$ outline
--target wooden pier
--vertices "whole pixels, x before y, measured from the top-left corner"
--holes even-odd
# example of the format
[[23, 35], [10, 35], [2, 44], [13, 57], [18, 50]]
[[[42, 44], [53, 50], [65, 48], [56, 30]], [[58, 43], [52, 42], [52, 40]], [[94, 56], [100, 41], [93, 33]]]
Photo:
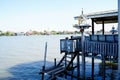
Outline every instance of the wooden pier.
[[[118, 62], [118, 35], [116, 34], [105, 34], [104, 31], [104, 23], [114, 23], [118, 21], [118, 16], [117, 11], [108, 11], [108, 12], [96, 14], [87, 15], [88, 18], [92, 19], [92, 35], [86, 36], [84, 42], [82, 41], [82, 37], [80, 36], [71, 36], [71, 38], [67, 38], [63, 39], [60, 40], [60, 50], [63, 55], [64, 53], [64, 55], [58, 63], [59, 64], [54, 64], [56, 65], [46, 69], [45, 70], [43, 66], [43, 70], [39, 73], [42, 74], [42, 80], [44, 80], [44, 74], [46, 74], [50, 76], [49, 79], [53, 80], [56, 79], [67, 80], [67, 77], [70, 76], [72, 80], [73, 78], [77, 80], [86, 80], [87, 78], [85, 76], [85, 62], [84, 63], [84, 65], [82, 62], [82, 69], [84, 69], [83, 71], [81, 71], [80, 70], [80, 56], [83, 56], [84, 53], [84, 61], [85, 61], [85, 58], [86, 57], [91, 57], [91, 76], [91, 80], [94, 80], [94, 76], [95, 72], [94, 67], [94, 59], [97, 58], [101, 59], [102, 61], [102, 70], [103, 74], [102, 75], [102, 79], [105, 80], [106, 72], [106, 67], [105, 69], [106, 61], [108, 61], [116, 63]], [[94, 33], [94, 22], [98, 24], [102, 24], [103, 31], [102, 34], [96, 35]], [[77, 72], [77, 75], [73, 74], [73, 73], [76, 68]], [[84, 75], [82, 76], [80, 76], [80, 74]], [[75, 17], [76, 19], [78, 18], [76, 17]], [[79, 72], [83, 72], [81, 73]], [[85, 46], [82, 46], [83, 45]], [[75, 63], [77, 64], [74, 64]]]
[[[71, 76], [71, 78], [76, 78], [77, 80], [82, 79], [82, 76], [80, 76], [80, 63], [79, 56], [81, 56], [81, 50], [82, 50], [80, 46], [81, 44], [81, 37], [79, 36], [73, 37], [73, 35], [70, 39], [66, 38], [68, 39], [62, 39], [60, 40], [61, 46], [60, 44], [61, 50], [60, 48], [62, 55], [64, 52], [64, 55], [61, 60], [60, 60], [58, 64], [56, 64], [56, 65], [44, 70], [44, 71], [41, 72], [41, 74], [46, 74], [50, 76], [49, 79], [55, 79], [59, 77], [60, 79], [60, 77], [66, 79], [67, 79], [67, 76]], [[108, 41], [102, 41], [104, 40], [100, 41], [98, 38], [98, 41], [93, 41], [95, 40], [90, 37], [92, 36], [87, 37], [86, 36], [84, 44], [85, 46], [84, 50], [85, 56], [86, 57], [91, 57], [92, 59], [92, 67], [91, 71], [92, 71], [91, 79], [94, 79], [94, 71], [95, 73], [94, 66], [94, 59], [97, 58], [101, 59], [102, 60], [103, 74], [104, 72], [103, 77], [105, 77], [105, 61], [111, 61], [112, 59], [112, 62], [117, 62], [118, 60], [118, 42], [116, 41], [112, 42], [112, 43]], [[75, 67], [77, 70], [77, 75], [71, 74], [70, 75], [69, 71], [74, 72]], [[111, 36], [109, 38], [114, 36], [118, 36], [116, 35], [106, 35], [106, 39], [107, 38], [107, 36]], [[75, 63], [75, 58], [77, 59], [76, 64], [73, 64], [74, 61]], [[99, 35], [102, 37], [104, 36]], [[99, 36], [98, 34], [97, 36]]]

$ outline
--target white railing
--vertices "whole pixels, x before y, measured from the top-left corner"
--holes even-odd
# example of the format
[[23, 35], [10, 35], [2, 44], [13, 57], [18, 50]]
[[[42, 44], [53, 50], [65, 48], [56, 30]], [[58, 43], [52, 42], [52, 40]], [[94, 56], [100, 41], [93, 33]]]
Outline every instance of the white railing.
[[85, 41], [85, 53], [90, 53], [101, 54], [105, 56], [113, 56], [117, 57], [118, 55], [118, 43], [114, 43], [102, 42], [89, 41]]

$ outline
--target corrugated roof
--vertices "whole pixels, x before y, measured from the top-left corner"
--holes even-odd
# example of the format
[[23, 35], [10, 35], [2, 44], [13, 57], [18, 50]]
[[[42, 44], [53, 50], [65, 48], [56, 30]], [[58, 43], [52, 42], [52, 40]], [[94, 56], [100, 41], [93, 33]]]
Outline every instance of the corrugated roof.
[[86, 14], [86, 18], [96, 18], [101, 17], [114, 16], [118, 16], [118, 10], [111, 10], [107, 11], [103, 11], [97, 12]]
[[[91, 19], [95, 21], [93, 22], [96, 22], [98, 24], [102, 24], [102, 21], [104, 21], [104, 23], [117, 23], [118, 21], [118, 10], [110, 10], [108, 11], [103, 11], [91, 13], [85, 15], [87, 19]], [[75, 19], [78, 19], [79, 17], [80, 16], [76, 16]]]

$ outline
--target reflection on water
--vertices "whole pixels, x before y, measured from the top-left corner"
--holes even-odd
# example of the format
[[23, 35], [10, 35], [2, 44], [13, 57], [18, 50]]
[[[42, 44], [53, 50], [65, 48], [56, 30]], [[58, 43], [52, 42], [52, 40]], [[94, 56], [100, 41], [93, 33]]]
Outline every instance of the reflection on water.
[[[37, 61], [39, 62], [34, 62], [21, 64], [14, 66], [6, 70], [12, 75], [11, 77], [1, 78], [1, 80], [41, 80], [41, 76], [38, 74], [40, 71], [42, 67], [43, 63], [43, 61]], [[53, 65], [53, 63], [51, 62], [47, 62], [47, 66]]]
[[[8, 37], [6, 36], [0, 37], [0, 56], [1, 54], [0, 59], [0, 80], [4, 78], [7, 80], [6, 78], [14, 76], [13, 75], [12, 73], [15, 71], [21, 74], [17, 74], [19, 75], [18, 77], [23, 75], [24, 77], [23, 73], [27, 73], [27, 72], [32, 71], [32, 69], [30, 70], [30, 67], [28, 67], [36, 64], [36, 67], [38, 63], [38, 67], [39, 68], [38, 71], [40, 70], [39, 61], [43, 61], [44, 55], [44, 48], [46, 40], [48, 42], [47, 61], [53, 61], [55, 57], [58, 61], [62, 56], [59, 52], [59, 42], [61, 38], [64, 38], [68, 36], [70, 37], [70, 35], [56, 35], [52, 36], [54, 35], [50, 35], [48, 36], [12, 36]], [[34, 64], [31, 63], [30, 65], [25, 65], [22, 63], [28, 63], [37, 61], [39, 62]], [[24, 67], [24, 66], [28, 68], [24, 68], [23, 69], [25, 69], [26, 72], [21, 73], [23, 71], [22, 69], [21, 71], [22, 67]], [[33, 68], [37, 71], [37, 68], [36, 70], [34, 66]], [[19, 71], [19, 69], [17, 68], [21, 68]], [[27, 75], [29, 74], [24, 74]]]

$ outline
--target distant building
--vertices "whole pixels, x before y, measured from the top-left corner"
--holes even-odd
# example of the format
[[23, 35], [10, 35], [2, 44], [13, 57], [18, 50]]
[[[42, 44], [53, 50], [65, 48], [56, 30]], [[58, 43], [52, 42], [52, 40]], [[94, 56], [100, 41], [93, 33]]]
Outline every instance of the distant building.
[[26, 34], [23, 32], [18, 32], [20, 33], [15, 33], [15, 36], [24, 36]]
[[27, 36], [32, 35], [33, 35], [33, 34], [32, 30], [30, 30], [26, 32], [26, 34]]

